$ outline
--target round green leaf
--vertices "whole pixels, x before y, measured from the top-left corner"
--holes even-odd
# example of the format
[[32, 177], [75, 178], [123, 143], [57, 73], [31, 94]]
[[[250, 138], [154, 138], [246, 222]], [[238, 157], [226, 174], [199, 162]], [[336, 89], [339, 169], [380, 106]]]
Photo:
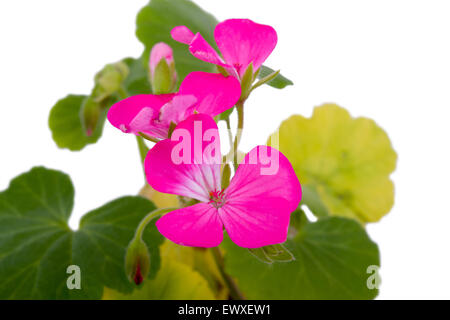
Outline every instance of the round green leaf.
[[[394, 186], [388, 175], [395, 169], [397, 156], [386, 133], [373, 120], [365, 118], [352, 118], [346, 110], [334, 104], [327, 104], [316, 108], [311, 118], [306, 118], [299, 115], [294, 115], [282, 123], [279, 129], [279, 150], [286, 155], [291, 162], [302, 185], [306, 190], [303, 202], [311, 208], [321, 206], [319, 216], [326, 212], [330, 214], [354, 218], [364, 223], [377, 221], [391, 210], [394, 199]], [[274, 133], [271, 144], [277, 139]]]
[[255, 259], [247, 249], [236, 246], [227, 238], [224, 244], [226, 254], [225, 259], [226, 271], [236, 279], [240, 289], [248, 299], [373, 299], [378, 293], [378, 289], [369, 289], [366, 284], [370, 274], [366, 273], [367, 268], [372, 265], [379, 266], [379, 253], [377, 245], [371, 241], [367, 234], [360, 224], [351, 219], [336, 217], [326, 217], [314, 223], [306, 224], [295, 236], [284, 243], [286, 247], [294, 256], [296, 260], [292, 262], [267, 264]]
[[[118, 101], [122, 97], [123, 93], [115, 92], [110, 92], [99, 103], [100, 113], [95, 130], [91, 136], [86, 135], [82, 124], [81, 111], [83, 104], [86, 99], [90, 98], [94, 101], [97, 101], [98, 87], [94, 87], [93, 91], [90, 96], [82, 95], [69, 95], [57, 102], [53, 107], [50, 113], [49, 120], [49, 126], [52, 132], [52, 138], [60, 148], [66, 148], [72, 151], [78, 151], [84, 148], [86, 145], [96, 143], [101, 137], [107, 113], [111, 105]], [[124, 90], [125, 94], [130, 95], [144, 94], [151, 92], [146, 70], [144, 66], [141, 58], [136, 59], [132, 58], [126, 58], [121, 61], [128, 67], [127, 76], [121, 83], [120, 88]]]
[[103, 128], [103, 124], [105, 120], [106, 113], [104, 111], [102, 114], [99, 121], [101, 124], [97, 125], [95, 132], [91, 136], [87, 136], [84, 132], [80, 116], [80, 114], [83, 103], [88, 97], [84, 95], [69, 95], [58, 101], [51, 110], [49, 118], [49, 126], [52, 132], [53, 139], [60, 148], [68, 148], [69, 150], [76, 151], [80, 150], [88, 144], [95, 143], [100, 138]]
[[[69, 177], [61, 172], [38, 167], [13, 179], [8, 189], [0, 194], [0, 299], [101, 299], [104, 285], [129, 294], [134, 287], [127, 279], [124, 269], [124, 259], [126, 247], [133, 236], [137, 225], [144, 216], [155, 208], [151, 202], [141, 197], [124, 197], [113, 201], [85, 215], [81, 220], [79, 230], [73, 232], [67, 225], [73, 206], [74, 189]], [[144, 235], [144, 239], [149, 247], [151, 258], [151, 267], [150, 273], [153, 278], [160, 266], [159, 247], [163, 240], [154, 226], [148, 226]], [[81, 276], [81, 289], [68, 289], [67, 281], [71, 274], [66, 271], [71, 264], [79, 267]]]

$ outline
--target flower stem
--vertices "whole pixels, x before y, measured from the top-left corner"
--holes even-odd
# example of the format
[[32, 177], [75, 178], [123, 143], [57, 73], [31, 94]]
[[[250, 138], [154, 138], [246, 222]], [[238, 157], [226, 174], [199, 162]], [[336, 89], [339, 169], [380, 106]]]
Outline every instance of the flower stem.
[[145, 143], [143, 138], [140, 136], [136, 136], [136, 138], [138, 146], [141, 162], [143, 164], [144, 164], [145, 158], [149, 150], [149, 149]]
[[[149, 149], [145, 143], [142, 136], [136, 136], [140, 157], [140, 159], [143, 166], [144, 162], [147, 152], [148, 154]], [[128, 98], [129, 96], [129, 94], [126, 89], [122, 86], [118, 89], [118, 92], [121, 100]]]
[[142, 219], [137, 228], [135, 234], [134, 239], [142, 239], [142, 235], [147, 225], [155, 218], [165, 213], [176, 210], [176, 208], [164, 208], [160, 209], [157, 209], [149, 213]]
[[230, 149], [233, 148], [233, 138], [231, 130], [231, 126], [229, 118], [226, 118], [225, 120], [227, 128], [228, 136], [230, 147]]
[[234, 143], [234, 152], [233, 161], [235, 169], [236, 171], [238, 164], [238, 158], [237, 160], [238, 152], [238, 148], [242, 137], [242, 133], [244, 125], [244, 119], [243, 102], [239, 102], [236, 106], [237, 111], [238, 115], [238, 127], [235, 138]]
[[224, 266], [224, 262], [222, 254], [219, 247], [214, 247], [210, 248], [212, 255], [220, 273], [226, 284], [229, 290], [231, 298], [235, 300], [245, 300], [245, 298], [237, 286], [235, 282], [225, 271]]
[[244, 101], [240, 101], [236, 104], [236, 108], [238, 116], [238, 122], [237, 131], [235, 137], [234, 142], [229, 152], [224, 158], [225, 162], [226, 161], [231, 158], [233, 159], [233, 163], [236, 171], [238, 165], [237, 161], [237, 157], [238, 149], [242, 136], [242, 133], [244, 125], [244, 111], [243, 109], [244, 105]]

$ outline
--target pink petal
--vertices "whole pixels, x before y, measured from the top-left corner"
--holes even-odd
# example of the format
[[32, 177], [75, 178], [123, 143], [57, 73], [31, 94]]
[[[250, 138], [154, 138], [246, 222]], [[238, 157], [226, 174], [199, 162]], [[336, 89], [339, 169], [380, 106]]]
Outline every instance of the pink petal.
[[132, 96], [116, 103], [109, 109], [107, 116], [108, 119], [112, 125], [126, 133], [132, 133], [138, 135], [138, 132], [142, 132], [152, 136], [158, 135], [159, 128], [152, 124], [152, 120], [157, 119], [159, 115], [159, 111], [163, 105], [170, 101], [174, 96], [174, 94], [155, 95], [147, 94], [142, 94], [140, 95]]
[[301, 187], [297, 177], [288, 159], [276, 149], [264, 146], [258, 146], [250, 151], [239, 166], [229, 186], [225, 191], [225, 205], [219, 209], [220, 216], [229, 235], [233, 242], [242, 247], [253, 248], [285, 242], [287, 235], [290, 215], [299, 205], [301, 198]]
[[171, 31], [171, 35], [174, 40], [185, 44], [190, 44], [194, 36], [194, 35], [190, 29], [189, 29], [185, 26], [176, 26], [178, 27], [174, 27]]
[[240, 76], [242, 76], [250, 63], [253, 62], [253, 67], [255, 71], [259, 68], [271, 53], [277, 44], [277, 36], [276, 32], [271, 26], [259, 24], [247, 19], [231, 19], [222, 22], [217, 25], [214, 32], [216, 42], [227, 64], [231, 65], [236, 69]]
[[[157, 191], [185, 196], [205, 202], [209, 201], [211, 191], [220, 190], [221, 185], [220, 166], [221, 159], [219, 135], [217, 125], [211, 117], [203, 114], [196, 114], [191, 116], [186, 120], [179, 123], [172, 134], [172, 138], [158, 142], [149, 152], [145, 160], [145, 170], [148, 183]], [[180, 148], [183, 144], [185, 147], [181, 153]]]
[[213, 47], [204, 39], [200, 33], [195, 34], [185, 26], [179, 26], [174, 28], [171, 32], [172, 38], [176, 41], [189, 45], [189, 49], [192, 55], [201, 60], [224, 67], [229, 74], [237, 78], [238, 76], [235, 69], [224, 61]]
[[184, 120], [189, 116], [193, 114], [194, 108], [197, 102], [197, 98], [192, 95], [183, 95], [177, 94], [172, 100], [161, 108], [160, 113], [160, 118], [161, 122], [166, 123], [170, 126], [170, 123], [173, 122], [176, 124]]
[[224, 67], [231, 67], [227, 64], [226, 64], [220, 56], [202, 36], [200, 33], [197, 33], [192, 40], [189, 47], [190, 52], [197, 58], [204, 61]]
[[240, 82], [232, 76], [228, 76], [226, 77], [220, 74], [201, 72], [191, 72], [184, 80], [180, 87], [179, 92], [180, 95], [191, 95], [197, 97], [197, 103], [195, 106], [195, 111], [210, 115], [213, 117], [234, 106], [239, 99], [241, 94], [241, 89]]
[[161, 234], [170, 240], [180, 245], [200, 247], [214, 247], [220, 244], [223, 238], [223, 226], [217, 213], [217, 209], [210, 205], [204, 203], [200, 203], [192, 206], [176, 210], [166, 214], [156, 222], [156, 226]]
[[174, 62], [173, 53], [172, 48], [165, 43], [161, 42], [156, 44], [152, 47], [152, 49], [150, 55], [149, 66], [152, 78], [153, 78], [155, 68], [160, 63], [161, 59], [165, 59], [168, 65], [169, 65]]
[[289, 223], [289, 212], [286, 211], [284, 201], [278, 201], [278, 199], [272, 198], [270, 199], [265, 199], [251, 200], [237, 204], [232, 205], [228, 203], [219, 209], [219, 214], [224, 225], [232, 241], [240, 247], [251, 248], [258, 248], [264, 246], [286, 242]]

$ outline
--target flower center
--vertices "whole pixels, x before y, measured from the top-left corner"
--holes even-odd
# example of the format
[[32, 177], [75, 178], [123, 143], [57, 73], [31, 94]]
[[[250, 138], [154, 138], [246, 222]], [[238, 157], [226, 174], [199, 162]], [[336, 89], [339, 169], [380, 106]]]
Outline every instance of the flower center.
[[215, 190], [209, 192], [210, 199], [209, 204], [211, 204], [216, 208], [221, 208], [225, 203], [224, 194], [224, 190], [219, 190], [221, 191]]

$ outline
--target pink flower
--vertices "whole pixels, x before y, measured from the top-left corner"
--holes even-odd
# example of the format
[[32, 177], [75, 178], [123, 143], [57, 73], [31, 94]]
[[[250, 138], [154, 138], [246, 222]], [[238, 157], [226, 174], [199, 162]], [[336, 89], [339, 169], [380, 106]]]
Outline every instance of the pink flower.
[[[151, 77], [152, 78], [153, 78], [155, 69], [158, 64], [160, 63], [161, 59], [165, 59], [167, 63], [168, 66], [174, 64], [173, 52], [170, 46], [165, 43], [161, 42], [156, 44], [152, 47], [152, 49], [150, 55], [149, 66]], [[176, 78], [176, 73], [175, 76]]]
[[164, 139], [168, 137], [169, 130], [172, 122], [176, 124], [185, 119], [195, 112], [207, 114], [213, 117], [234, 106], [240, 97], [241, 91], [239, 81], [230, 76], [226, 77], [220, 74], [200, 72], [191, 72], [184, 80], [181, 85], [178, 93], [157, 95], [147, 94], [143, 94], [130, 97], [120, 101], [113, 105], [108, 112], [108, 119], [112, 125], [126, 133], [132, 133], [138, 136], [140, 132], [157, 139]]
[[253, 62], [254, 72], [258, 69], [271, 53], [275, 47], [277, 42], [277, 36], [276, 32], [271, 26], [259, 24], [247, 19], [230, 19], [222, 22], [217, 25], [214, 31], [215, 40], [223, 58], [207, 43], [200, 33], [194, 34], [185, 26], [179, 26], [172, 29], [171, 34], [174, 40], [183, 43], [188, 44], [190, 52], [196, 57], [201, 60], [224, 67], [230, 74], [236, 77], [242, 77], [250, 63]]
[[211, 247], [219, 245], [223, 238], [223, 226], [225, 228], [232, 241], [242, 247], [252, 248], [281, 243], [286, 241], [290, 215], [298, 206], [301, 199], [301, 186], [289, 161], [282, 153], [270, 147], [258, 146], [250, 151], [239, 166], [228, 187], [221, 190], [221, 166], [220, 141], [217, 125], [209, 115], [195, 114], [178, 124], [171, 138], [158, 142], [149, 152], [145, 160], [145, 170], [148, 183], [157, 191], [179, 195], [197, 199], [200, 203], [170, 212], [159, 219], [156, 224], [159, 231], [167, 238], [180, 245], [203, 247]]

